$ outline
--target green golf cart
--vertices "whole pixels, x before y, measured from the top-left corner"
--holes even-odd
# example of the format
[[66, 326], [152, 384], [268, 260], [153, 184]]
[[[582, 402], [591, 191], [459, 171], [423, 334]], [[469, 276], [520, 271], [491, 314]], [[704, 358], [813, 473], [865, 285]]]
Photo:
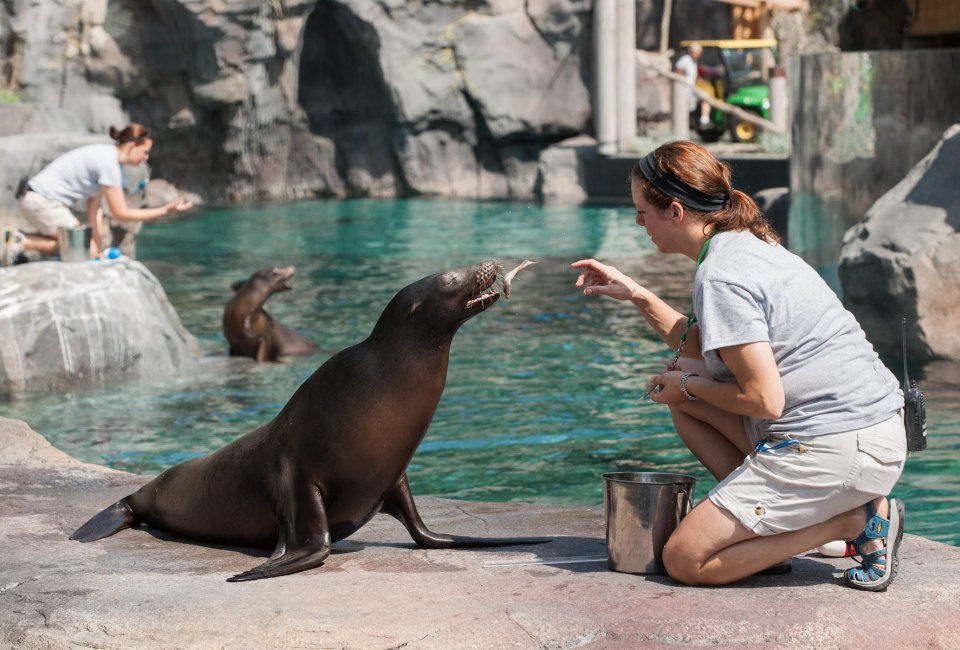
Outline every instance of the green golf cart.
[[[697, 80], [697, 87], [717, 99], [770, 120], [769, 70], [777, 65], [777, 41], [772, 39], [686, 40], [679, 44], [685, 47], [698, 43], [703, 49], [699, 64], [701, 75]], [[712, 108], [709, 122], [703, 124], [694, 120], [698, 132], [705, 141], [712, 142], [718, 140], [728, 129], [734, 142], [753, 142], [758, 138], [760, 127], [748, 121]]]

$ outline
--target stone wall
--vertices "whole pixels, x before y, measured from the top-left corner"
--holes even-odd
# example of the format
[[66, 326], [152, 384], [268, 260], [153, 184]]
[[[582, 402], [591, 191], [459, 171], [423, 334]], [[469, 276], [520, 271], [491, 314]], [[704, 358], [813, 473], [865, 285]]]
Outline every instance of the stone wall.
[[794, 115], [792, 131], [791, 200], [789, 223], [791, 248], [813, 265], [837, 288], [836, 267], [844, 232], [863, 218], [869, 207], [909, 173], [910, 169], [934, 147], [949, 126], [960, 121], [960, 104], [954, 99], [960, 95], [960, 50], [925, 50], [814, 54], [800, 55], [789, 73]]
[[479, 197], [533, 196], [540, 150], [591, 128], [588, 68], [590, 0], [390, 1], [356, 0], [237, 0], [226, 4], [215, 0], [79, 0], [4, 3], [0, 10], [9, 29], [0, 31], [0, 49], [10, 84], [30, 106], [46, 106], [74, 114], [93, 133], [105, 133], [108, 127], [136, 120], [149, 126], [157, 136], [151, 157], [155, 175], [215, 202], [351, 195], [392, 196], [427, 194]]

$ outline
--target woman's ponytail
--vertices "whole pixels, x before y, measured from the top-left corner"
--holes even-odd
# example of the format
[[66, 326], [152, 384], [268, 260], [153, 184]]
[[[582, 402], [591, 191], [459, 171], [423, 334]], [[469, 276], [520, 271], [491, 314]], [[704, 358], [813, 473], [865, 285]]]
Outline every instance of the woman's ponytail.
[[112, 126], [109, 129], [109, 136], [119, 145], [131, 142], [139, 143], [149, 138], [149, 130], [141, 124], [133, 123], [121, 130], [119, 130]]
[[766, 219], [753, 199], [742, 191], [731, 188], [729, 206], [720, 212], [706, 215], [706, 224], [714, 223], [717, 231], [733, 230], [737, 231], [748, 230], [758, 238], [765, 241], [781, 243], [781, 238]]

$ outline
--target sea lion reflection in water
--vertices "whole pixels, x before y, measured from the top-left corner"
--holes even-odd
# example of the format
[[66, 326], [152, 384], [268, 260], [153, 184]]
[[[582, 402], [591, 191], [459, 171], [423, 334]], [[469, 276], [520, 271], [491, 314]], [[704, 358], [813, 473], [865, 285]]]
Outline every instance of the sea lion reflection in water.
[[71, 538], [87, 543], [143, 523], [195, 540], [275, 550], [267, 561], [228, 580], [245, 581], [284, 575], [320, 566], [331, 552], [331, 544], [354, 533], [380, 511], [392, 515], [403, 523], [418, 546], [433, 549], [544, 543], [547, 538], [508, 538], [488, 539], [438, 534], [427, 529], [417, 511], [404, 471], [427, 430], [444, 389], [451, 341], [461, 324], [492, 306], [501, 296], [494, 286], [501, 268], [495, 262], [488, 261], [469, 268], [428, 276], [400, 290], [384, 309], [369, 338], [332, 356], [301, 386], [273, 420], [211, 454], [170, 468], [135, 492], [102, 511], [74, 532]]

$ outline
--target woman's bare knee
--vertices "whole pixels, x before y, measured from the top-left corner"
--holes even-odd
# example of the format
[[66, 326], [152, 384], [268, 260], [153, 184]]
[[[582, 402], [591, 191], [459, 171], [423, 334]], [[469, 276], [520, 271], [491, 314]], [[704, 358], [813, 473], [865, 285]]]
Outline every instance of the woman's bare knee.
[[669, 576], [677, 582], [691, 586], [699, 584], [697, 577], [699, 573], [700, 563], [691, 553], [692, 549], [685, 548], [683, 542], [674, 535], [669, 539], [662, 552], [662, 562]]

